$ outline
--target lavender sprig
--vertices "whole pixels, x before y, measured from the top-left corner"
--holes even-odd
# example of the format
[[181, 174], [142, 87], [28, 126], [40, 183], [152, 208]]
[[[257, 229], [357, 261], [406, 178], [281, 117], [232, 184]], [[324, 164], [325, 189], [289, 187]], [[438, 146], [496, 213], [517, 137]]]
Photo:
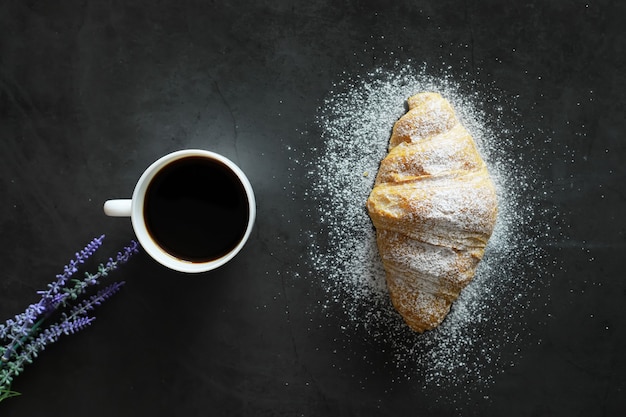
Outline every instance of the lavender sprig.
[[65, 294], [58, 294], [74, 273], [78, 271], [78, 266], [86, 261], [100, 247], [105, 236], [101, 235], [100, 237], [95, 238], [80, 251], [76, 253], [74, 258], [64, 268], [63, 273], [56, 275], [56, 280], [49, 284], [47, 290], [37, 292], [41, 297], [39, 302], [32, 304], [22, 313], [15, 316], [13, 320], [7, 320], [6, 325], [0, 324], [0, 339], [6, 338], [9, 331], [15, 336], [28, 334], [28, 330], [38, 319], [42, 315], [47, 311], [55, 310], [58, 305], [66, 296]]
[[70, 309], [69, 313], [64, 312], [60, 321], [52, 325], [41, 334], [40, 337], [31, 342], [29, 345], [34, 353], [43, 351], [45, 346], [55, 341], [63, 334], [67, 335], [72, 334], [90, 324], [96, 318], [86, 314], [116, 293], [125, 283], [123, 280], [109, 285], [95, 294], [84, 300]]
[[56, 276], [57, 280], [48, 285], [48, 291], [39, 291], [38, 293], [42, 295], [42, 298], [41, 302], [49, 301], [53, 300], [55, 295], [59, 292], [74, 273], [78, 271], [78, 266], [84, 262], [99, 249], [105, 236], [101, 235], [100, 237], [94, 239], [82, 250], [76, 253], [74, 258], [64, 268], [63, 273]]
[[[36, 303], [32, 304], [22, 313], [0, 325], [0, 401], [19, 394], [11, 390], [11, 385], [15, 377], [23, 371], [25, 365], [30, 363], [50, 344], [58, 340], [60, 336], [72, 334], [90, 325], [95, 318], [88, 313], [114, 294], [124, 285], [123, 281], [110, 284], [92, 295], [79, 301], [72, 305], [73, 301], [80, 299], [91, 286], [98, 285], [102, 279], [128, 261], [131, 256], [138, 252], [138, 243], [133, 241], [113, 258], [109, 258], [105, 264], [100, 264], [94, 274], [87, 272], [81, 280], [72, 278], [79, 268], [102, 244], [104, 235], [94, 239], [64, 267], [63, 273], [57, 275], [55, 281], [49, 284], [46, 290], [37, 292], [42, 298]], [[59, 313], [57, 321], [44, 327], [54, 313]]]

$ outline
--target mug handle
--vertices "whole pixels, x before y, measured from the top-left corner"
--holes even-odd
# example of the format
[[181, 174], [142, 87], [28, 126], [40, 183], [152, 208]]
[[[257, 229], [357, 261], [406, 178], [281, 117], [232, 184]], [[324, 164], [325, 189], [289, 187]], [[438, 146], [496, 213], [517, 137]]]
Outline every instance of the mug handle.
[[116, 217], [131, 217], [132, 199], [116, 199], [114, 200], [109, 200], [104, 203], [104, 212], [107, 216]]

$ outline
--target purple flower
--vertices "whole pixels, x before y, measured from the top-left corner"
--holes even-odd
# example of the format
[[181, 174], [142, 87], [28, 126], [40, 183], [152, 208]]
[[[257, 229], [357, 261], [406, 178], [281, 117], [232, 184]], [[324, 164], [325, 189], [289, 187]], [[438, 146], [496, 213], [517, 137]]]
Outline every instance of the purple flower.
[[[14, 322], [9, 326], [0, 327], [0, 339], [12, 338], [12, 341], [4, 351], [0, 359], [4, 361], [8, 361], [17, 345], [23, 343], [22, 339], [29, 334], [31, 328], [37, 320], [43, 316], [50, 315], [60, 304], [64, 302], [68, 295], [64, 293], [60, 293], [66, 283], [74, 273], [78, 270], [77, 266], [84, 263], [101, 245], [105, 235], [99, 237], [94, 239], [84, 247], [81, 251], [76, 253], [74, 258], [64, 268], [64, 273], [56, 275], [56, 280], [48, 285], [48, 290], [44, 291], [37, 291], [42, 296], [39, 302], [31, 305], [26, 309], [24, 313], [17, 315]], [[97, 282], [91, 281], [92, 286]]]
[[[138, 252], [138, 244], [134, 241], [122, 251], [118, 253], [115, 259], [110, 258], [106, 264], [100, 264], [96, 274], [85, 273], [83, 280], [72, 278], [79, 268], [102, 244], [104, 235], [94, 239], [73, 258], [64, 268], [62, 273], [57, 275], [55, 281], [48, 285], [48, 290], [38, 292], [41, 297], [40, 301], [29, 306], [24, 311], [0, 325], [0, 401], [17, 394], [10, 389], [14, 378], [22, 372], [25, 364], [30, 363], [49, 344], [57, 341], [60, 336], [72, 334], [90, 325], [95, 318], [86, 314], [118, 291], [125, 282], [114, 282], [70, 307], [71, 302], [82, 297], [88, 287], [99, 284], [101, 279], [128, 261], [131, 255]], [[56, 323], [46, 324], [54, 312], [60, 312], [60, 318]], [[70, 287], [66, 286], [70, 282], [74, 283]]]
[[55, 326], [55, 330], [57, 333], [57, 339], [61, 333], [68, 335], [76, 332], [84, 328], [90, 324], [96, 318], [92, 317], [79, 317], [75, 319], [70, 321], [64, 321], [60, 324]]
[[117, 268], [118, 264], [123, 264], [127, 262], [132, 255], [138, 252], [138, 244], [136, 241], [132, 241], [130, 245], [124, 248], [123, 252], [118, 252], [115, 260], [110, 258], [105, 266], [106, 272], [108, 272]]
[[78, 271], [78, 265], [84, 263], [102, 244], [105, 235], [101, 235], [100, 237], [95, 238], [84, 247], [81, 251], [76, 253], [74, 258], [64, 267], [63, 273], [56, 276], [57, 280], [48, 285], [48, 290], [38, 292], [42, 297], [40, 303], [44, 309], [51, 307], [50, 302], [54, 302], [54, 296], [60, 292], [68, 280], [72, 277], [74, 273]]
[[69, 318], [67, 316], [65, 320], [69, 320], [74, 317], [84, 314], [88, 311], [92, 310], [96, 306], [102, 305], [102, 302], [109, 298], [117, 292], [126, 283], [123, 281], [122, 281], [111, 284], [95, 294], [84, 300], [71, 308]]

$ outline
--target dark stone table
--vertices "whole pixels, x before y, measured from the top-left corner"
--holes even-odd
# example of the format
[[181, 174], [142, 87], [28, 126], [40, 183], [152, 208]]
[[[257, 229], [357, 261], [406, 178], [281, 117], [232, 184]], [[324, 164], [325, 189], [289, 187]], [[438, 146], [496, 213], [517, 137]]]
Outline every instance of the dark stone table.
[[[622, 257], [626, 255], [625, 180], [626, 3], [611, 1], [486, 2], [470, 1], [259, 2], [169, 1], [0, 1], [0, 276], [0, 322], [24, 310], [78, 249], [102, 233], [107, 237], [95, 260], [103, 263], [134, 237], [129, 220], [104, 217], [101, 204], [108, 198], [129, 197], [141, 171], [161, 155], [183, 148], [205, 148], [232, 158], [249, 176], [257, 196], [258, 218], [250, 241], [234, 261], [214, 272], [190, 276], [167, 270], [141, 252], [108, 278], [127, 281], [121, 292], [94, 311], [97, 318], [89, 328], [49, 346], [12, 384], [23, 395], [0, 402], [1, 416], [263, 416], [431, 415], [523, 416], [622, 415], [626, 410], [626, 287]], [[307, 260], [311, 242], [303, 233], [316, 229], [315, 201], [306, 167], [324, 143], [316, 117], [341, 80], [357, 79], [376, 69], [399, 65], [427, 66], [475, 92], [515, 103], [511, 141], [525, 144], [507, 151], [537, 183], [519, 192], [535, 209], [527, 230], [546, 230], [535, 239], [542, 258], [533, 251], [515, 256], [517, 278], [534, 284], [515, 316], [496, 309], [497, 325], [516, 337], [499, 341], [491, 353], [507, 360], [481, 369], [488, 382], [477, 391], [470, 382], [442, 388], [416, 370], [399, 369], [384, 336], [373, 339], [362, 327], [350, 327], [339, 302], [320, 309], [330, 296]], [[497, 99], [483, 105], [487, 112], [498, 107]], [[325, 234], [313, 238], [323, 245]]]

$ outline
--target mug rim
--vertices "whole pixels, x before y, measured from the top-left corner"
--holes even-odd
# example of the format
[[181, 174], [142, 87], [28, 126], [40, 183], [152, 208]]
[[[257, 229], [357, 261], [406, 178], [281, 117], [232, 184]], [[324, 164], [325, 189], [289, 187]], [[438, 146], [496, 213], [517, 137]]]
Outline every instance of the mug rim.
[[[132, 195], [131, 204], [131, 222], [137, 238], [146, 252], [159, 263], [169, 268], [180, 272], [193, 273], [207, 272], [215, 269], [227, 263], [239, 253], [247, 241], [252, 231], [256, 215], [256, 204], [253, 189], [244, 172], [233, 162], [225, 156], [211, 151], [199, 149], [184, 149], [167, 154], [154, 161], [142, 174], [137, 182]], [[221, 162], [236, 175], [243, 187], [248, 201], [248, 222], [245, 233], [236, 246], [224, 255], [214, 260], [203, 262], [197, 262], [181, 259], [171, 254], [155, 242], [149, 233], [145, 222], [143, 210], [146, 192], [150, 183], [161, 169], [174, 161], [194, 156], [192, 157], [204, 157]]]

